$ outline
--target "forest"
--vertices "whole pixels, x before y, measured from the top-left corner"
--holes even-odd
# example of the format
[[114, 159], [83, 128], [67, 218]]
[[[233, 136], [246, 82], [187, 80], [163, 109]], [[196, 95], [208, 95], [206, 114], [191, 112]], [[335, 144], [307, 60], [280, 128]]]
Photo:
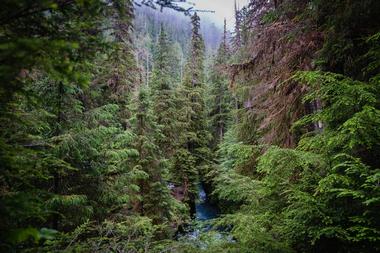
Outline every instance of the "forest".
[[201, 17], [214, 11], [185, 5], [183, 0], [2, 0], [0, 11], [0, 252], [129, 253], [380, 253], [380, 0], [248, 0], [244, 6], [235, 3], [233, 24], [216, 24]]

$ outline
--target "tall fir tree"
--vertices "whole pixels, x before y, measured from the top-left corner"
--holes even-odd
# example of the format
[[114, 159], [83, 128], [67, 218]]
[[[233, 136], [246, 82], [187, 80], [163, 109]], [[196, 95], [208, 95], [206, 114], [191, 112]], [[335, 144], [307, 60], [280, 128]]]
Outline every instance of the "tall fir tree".
[[176, 113], [173, 88], [174, 84], [174, 80], [172, 68], [172, 63], [174, 60], [173, 54], [171, 52], [173, 48], [163, 25], [161, 29], [156, 47], [156, 52], [154, 62], [154, 66], [150, 89], [151, 91], [153, 104], [152, 107], [157, 120], [157, 123], [161, 131], [161, 135], [158, 137], [157, 144], [165, 157], [170, 158], [174, 151], [176, 128]]
[[209, 103], [209, 109], [210, 125], [213, 136], [213, 140], [211, 142], [211, 146], [214, 150], [221, 141], [222, 141], [230, 120], [231, 118], [230, 112], [233, 106], [232, 96], [228, 89], [228, 85], [227, 64], [229, 60], [230, 54], [229, 43], [228, 45], [227, 36], [226, 21], [225, 19], [224, 28], [223, 39], [218, 49], [217, 54], [214, 59], [213, 65], [211, 69], [210, 78], [210, 82], [208, 95]]
[[236, 0], [235, 0], [234, 5], [234, 11], [235, 23], [233, 41], [233, 49], [235, 52], [239, 50], [241, 48], [242, 44], [241, 25], [242, 22], [241, 13], [237, 4]]
[[132, 129], [135, 135], [134, 147], [138, 152], [138, 156], [133, 159], [134, 169], [141, 172], [142, 177], [138, 179], [137, 183], [139, 187], [140, 200], [135, 203], [134, 210], [143, 215], [148, 216], [153, 220], [153, 224], [162, 225], [168, 225], [168, 222], [175, 218], [172, 216], [176, 213], [174, 209], [179, 206], [171, 194], [167, 184], [168, 174], [168, 164], [163, 156], [162, 150], [156, 144], [160, 137], [159, 128], [157, 125], [157, 118], [152, 108], [148, 91], [143, 88], [138, 92], [138, 95], [133, 104], [135, 106], [134, 110], [134, 115], [131, 120], [132, 124]]
[[[208, 147], [210, 136], [207, 125], [205, 98], [204, 52], [205, 48], [203, 39], [200, 33], [200, 19], [196, 12], [191, 18], [192, 28], [192, 33], [189, 56], [186, 65], [184, 80], [179, 90], [181, 114], [180, 119], [183, 128], [180, 134], [181, 147], [177, 150], [174, 161], [174, 167], [176, 171], [181, 170], [175, 173], [181, 176], [180, 180], [185, 189], [187, 200], [193, 210], [196, 196], [196, 187], [198, 182], [197, 175], [205, 173], [210, 157], [210, 151]], [[187, 162], [182, 163], [183, 159]]]

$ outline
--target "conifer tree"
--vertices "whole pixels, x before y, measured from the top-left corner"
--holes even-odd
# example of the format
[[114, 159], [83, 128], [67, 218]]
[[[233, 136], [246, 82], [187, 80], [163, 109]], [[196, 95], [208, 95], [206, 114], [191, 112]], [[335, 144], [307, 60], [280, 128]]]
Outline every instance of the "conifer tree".
[[251, 22], [249, 14], [249, 9], [245, 6], [239, 11], [240, 19], [240, 28], [241, 44], [242, 46], [247, 45], [249, 39], [251, 23], [250, 25], [250, 21]]
[[225, 22], [223, 39], [220, 45], [213, 63], [210, 76], [210, 89], [209, 93], [210, 105], [209, 111], [210, 121], [210, 126], [212, 130], [213, 138], [211, 145], [214, 149], [222, 140], [227, 128], [228, 123], [230, 119], [230, 111], [232, 108], [232, 104], [231, 95], [228, 90], [228, 77], [226, 73], [226, 65], [228, 61], [230, 56], [229, 47], [227, 40], [226, 20]]
[[233, 45], [233, 49], [235, 52], [239, 50], [240, 49], [242, 45], [241, 30], [241, 24], [242, 22], [241, 13], [235, 0], [234, 9], [235, 25], [234, 30]]
[[168, 167], [160, 149], [156, 144], [159, 134], [155, 116], [152, 110], [148, 91], [141, 89], [135, 102], [134, 116], [132, 118], [132, 129], [136, 136], [133, 147], [138, 151], [138, 155], [134, 160], [134, 168], [143, 173], [138, 183], [141, 200], [135, 205], [135, 210], [142, 215], [145, 215], [153, 219], [153, 224], [163, 224], [171, 219], [173, 214], [173, 210], [176, 206], [175, 201], [171, 195], [167, 186]]
[[156, 48], [156, 53], [154, 61], [154, 66], [151, 87], [151, 91], [153, 104], [152, 106], [153, 112], [156, 117], [158, 126], [160, 127], [161, 133], [157, 140], [157, 144], [165, 157], [169, 158], [173, 152], [173, 148], [176, 129], [176, 117], [173, 88], [174, 82], [172, 74], [171, 64], [174, 60], [171, 53], [172, 46], [167, 34], [163, 26], [161, 26], [161, 30], [159, 36]]
[[[204, 57], [204, 44], [203, 39], [200, 33], [200, 18], [196, 13], [191, 17], [192, 29], [192, 35], [189, 56], [186, 65], [184, 80], [179, 90], [180, 96], [179, 100], [181, 111], [180, 121], [183, 127], [179, 136], [181, 148], [176, 151], [174, 162], [174, 167], [175, 171], [180, 170], [177, 175], [181, 175], [181, 183], [184, 187], [187, 194], [187, 200], [192, 208], [195, 200], [195, 196], [197, 179], [197, 175], [205, 172], [205, 167], [208, 163], [210, 155], [208, 144], [210, 137], [207, 126], [205, 100], [204, 96], [205, 92]], [[185, 159], [187, 163], [182, 163]]]
[[[109, 6], [100, 1], [69, 1], [63, 5], [55, 1], [37, 1], [32, 5], [26, 1], [19, 0], [16, 4], [5, 3], [8, 13], [1, 12], [3, 18], [7, 19], [8, 24], [2, 23], [1, 29], [7, 33], [7, 39], [2, 35], [2, 43], [9, 43], [15, 52], [24, 52], [8, 61], [0, 73], [8, 83], [14, 85], [14, 89], [3, 92], [6, 86], [1, 86], [2, 104], [7, 104], [1, 111], [1, 125], [6, 127], [0, 129], [0, 159], [4, 169], [0, 175], [10, 184], [0, 196], [2, 202], [6, 203], [7, 208], [0, 208], [1, 215], [4, 219], [0, 228], [0, 238], [8, 237], [1, 243], [0, 248], [14, 246], [14, 240], [25, 248], [31, 246], [29, 236], [38, 241], [42, 237], [40, 227], [56, 228], [61, 231], [70, 231], [87, 220], [95, 218], [101, 221], [111, 209], [120, 208], [121, 200], [126, 198], [120, 190], [117, 197], [113, 194], [111, 201], [106, 201], [111, 194], [107, 185], [111, 180], [114, 186], [118, 180], [120, 173], [114, 170], [116, 164], [120, 163], [120, 156], [126, 153], [126, 144], [130, 138], [126, 132], [122, 131], [118, 115], [120, 107], [110, 98], [118, 95], [116, 89], [105, 89], [106, 85], [113, 86], [106, 79], [102, 68], [88, 62], [103, 62], [115, 44], [106, 39], [102, 30], [101, 22], [110, 22], [115, 32], [125, 31], [116, 41], [128, 40], [132, 13], [131, 0], [114, 1]], [[26, 11], [24, 15], [12, 15], [21, 13], [15, 6]], [[98, 73], [97, 80], [92, 82], [93, 78], [92, 73]], [[16, 239], [26, 232], [28, 236], [22, 239]], [[1, 58], [10, 52], [0, 51]], [[130, 52], [129, 47], [125, 47], [123, 53]], [[112, 18], [104, 17], [104, 13], [110, 14]], [[131, 61], [130, 54], [125, 59]], [[91, 91], [87, 88], [91, 81]], [[93, 27], [92, 31], [84, 27]], [[11, 67], [12, 72], [5, 71]], [[25, 177], [25, 173], [31, 176]]]

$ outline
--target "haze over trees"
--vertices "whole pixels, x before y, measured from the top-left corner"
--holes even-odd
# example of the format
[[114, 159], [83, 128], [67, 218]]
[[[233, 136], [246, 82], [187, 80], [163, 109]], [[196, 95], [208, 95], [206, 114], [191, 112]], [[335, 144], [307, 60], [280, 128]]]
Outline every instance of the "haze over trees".
[[[247, 6], [235, 7], [235, 25], [232, 32], [219, 30], [216, 25], [201, 20], [200, 10], [184, 8], [178, 1], [76, 0], [4, 0], [0, 12], [0, 165], [0, 252], [245, 252], [249, 253], [326, 252], [336, 253], [380, 251], [380, 95], [380, 2], [375, 0], [356, 1], [298, 0], [251, 0]], [[200, 203], [206, 202], [218, 215], [199, 220]]]

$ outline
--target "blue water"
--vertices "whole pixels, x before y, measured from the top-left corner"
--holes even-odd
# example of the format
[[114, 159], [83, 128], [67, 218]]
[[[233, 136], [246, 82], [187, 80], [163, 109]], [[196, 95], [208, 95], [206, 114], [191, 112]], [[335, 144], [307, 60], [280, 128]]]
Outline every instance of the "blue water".
[[201, 221], [209, 220], [212, 219], [217, 218], [219, 213], [218, 208], [209, 201], [209, 200], [202, 184], [199, 184], [198, 189], [198, 199], [196, 202], [196, 220]]
[[218, 217], [219, 211], [217, 207], [210, 202], [202, 184], [198, 184], [198, 198], [195, 204], [195, 217], [192, 224], [187, 228], [188, 230], [181, 236], [190, 240], [197, 240], [202, 232], [206, 232], [211, 230], [212, 226], [207, 221], [211, 220]]
[[212, 204], [209, 199], [206, 193], [202, 184], [198, 184], [198, 197], [195, 208], [196, 208], [195, 218], [193, 222], [190, 226], [185, 229], [185, 232], [180, 234], [178, 238], [179, 240], [183, 240], [187, 242], [191, 242], [198, 247], [204, 249], [208, 247], [206, 241], [201, 241], [201, 234], [206, 233], [212, 231], [215, 240], [222, 240], [226, 242], [234, 242], [232, 236], [227, 233], [220, 231], [214, 228], [209, 221], [219, 216], [219, 211], [218, 207]]

